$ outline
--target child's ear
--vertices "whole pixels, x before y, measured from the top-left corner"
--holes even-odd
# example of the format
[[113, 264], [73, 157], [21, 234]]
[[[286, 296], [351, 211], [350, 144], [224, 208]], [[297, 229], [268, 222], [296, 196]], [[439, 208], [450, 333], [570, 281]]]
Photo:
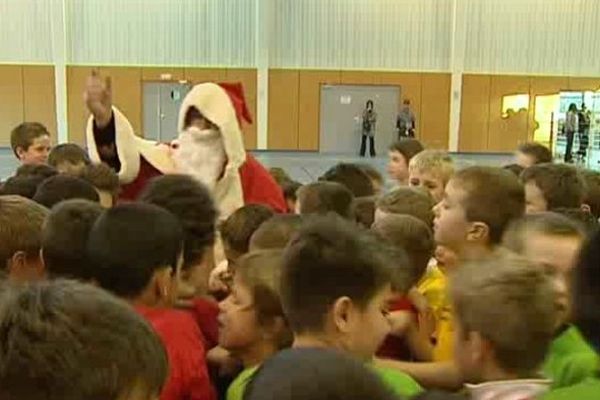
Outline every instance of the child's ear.
[[490, 233], [489, 226], [482, 222], [473, 222], [467, 234], [467, 240], [471, 242], [488, 242]]
[[351, 324], [352, 314], [354, 307], [353, 303], [351, 299], [347, 297], [340, 297], [334, 302], [332, 309], [332, 317], [336, 330], [337, 330], [343, 333], [348, 333], [351, 329]]
[[162, 303], [169, 303], [171, 298], [177, 294], [171, 293], [172, 289], [173, 271], [171, 267], [164, 267], [166, 268], [161, 268], [155, 271], [152, 280], [153, 289], [156, 300], [157, 299]]
[[22, 146], [18, 146], [15, 148], [15, 152], [16, 154], [18, 159], [21, 159], [26, 151]]

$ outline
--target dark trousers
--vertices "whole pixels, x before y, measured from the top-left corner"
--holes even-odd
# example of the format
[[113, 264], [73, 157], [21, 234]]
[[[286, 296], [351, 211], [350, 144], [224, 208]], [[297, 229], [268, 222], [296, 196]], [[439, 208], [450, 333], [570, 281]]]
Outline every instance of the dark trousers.
[[566, 134], [567, 140], [566, 149], [564, 157], [564, 162], [568, 162], [572, 161], [572, 152], [574, 137], [575, 132], [571, 132], [567, 131]]
[[579, 155], [586, 157], [587, 149], [589, 145], [589, 128], [584, 128], [582, 129], [581, 129], [578, 136], [579, 138], [579, 149], [578, 151]]
[[367, 141], [367, 136], [369, 140], [370, 148], [370, 154], [371, 158], [376, 156], [374, 138], [375, 137], [371, 136], [369, 138], [366, 134], [365, 136], [363, 133], [361, 141], [360, 156], [363, 157], [365, 156]]

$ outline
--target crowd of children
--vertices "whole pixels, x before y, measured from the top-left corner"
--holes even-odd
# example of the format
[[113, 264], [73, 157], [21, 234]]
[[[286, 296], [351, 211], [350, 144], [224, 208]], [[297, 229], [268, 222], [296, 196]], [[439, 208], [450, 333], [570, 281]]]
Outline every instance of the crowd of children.
[[49, 134], [42, 125], [28, 122], [14, 129], [10, 142], [22, 166], [0, 186], [0, 257], [4, 259], [0, 287], [0, 399], [69, 400], [216, 400], [435, 399], [524, 400], [600, 399], [600, 235], [597, 228], [600, 211], [600, 174], [553, 162], [550, 151], [537, 143], [524, 144], [516, 151], [515, 164], [503, 167], [473, 166], [459, 169], [447, 152], [426, 149], [416, 139], [404, 139], [391, 146], [388, 173], [397, 186], [386, 194], [383, 175], [369, 165], [342, 163], [334, 166], [313, 183], [296, 183], [281, 169], [270, 170], [286, 198], [289, 213], [279, 214], [265, 205], [247, 204], [222, 220], [209, 189], [188, 175], [165, 175], [152, 179], [134, 202], [118, 203], [119, 179], [109, 165], [91, 163], [83, 149], [71, 143], [51, 148]]

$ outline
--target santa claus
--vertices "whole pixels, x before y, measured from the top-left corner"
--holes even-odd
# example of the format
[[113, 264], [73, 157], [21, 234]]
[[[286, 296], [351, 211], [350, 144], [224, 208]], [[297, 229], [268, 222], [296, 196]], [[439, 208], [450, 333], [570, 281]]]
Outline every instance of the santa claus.
[[111, 82], [109, 78], [104, 79], [95, 71], [86, 82], [85, 100], [91, 115], [86, 130], [88, 150], [92, 161], [107, 163], [117, 171], [122, 187], [121, 200], [135, 200], [150, 178], [164, 174], [175, 173], [189, 174], [205, 184], [212, 190], [223, 219], [246, 203], [264, 204], [279, 212], [286, 212], [286, 205], [281, 189], [261, 164], [245, 151], [240, 126], [242, 119], [251, 124], [251, 117], [246, 105], [241, 84], [216, 83], [204, 83], [195, 86], [184, 99], [179, 112], [177, 139], [168, 144], [147, 140], [137, 136], [128, 120], [112, 103]]

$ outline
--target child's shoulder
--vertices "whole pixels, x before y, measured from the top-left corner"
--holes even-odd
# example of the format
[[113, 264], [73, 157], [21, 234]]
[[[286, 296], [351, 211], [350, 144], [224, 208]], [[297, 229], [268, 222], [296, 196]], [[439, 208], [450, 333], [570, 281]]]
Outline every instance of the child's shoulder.
[[571, 400], [575, 399], [580, 400], [596, 400], [600, 398], [600, 379], [596, 378], [591, 378], [576, 385], [569, 387], [551, 391], [542, 398], [542, 400]]
[[423, 392], [423, 388], [409, 375], [393, 369], [377, 366], [373, 366], [373, 370], [388, 387], [395, 393], [403, 397], [409, 398]]
[[192, 315], [188, 312], [181, 310], [167, 308], [151, 307], [144, 307], [136, 306], [136, 311], [142, 315], [153, 327], [156, 331], [163, 339], [168, 338], [191, 336], [197, 336], [202, 339], [201, 333], [197, 324]]

